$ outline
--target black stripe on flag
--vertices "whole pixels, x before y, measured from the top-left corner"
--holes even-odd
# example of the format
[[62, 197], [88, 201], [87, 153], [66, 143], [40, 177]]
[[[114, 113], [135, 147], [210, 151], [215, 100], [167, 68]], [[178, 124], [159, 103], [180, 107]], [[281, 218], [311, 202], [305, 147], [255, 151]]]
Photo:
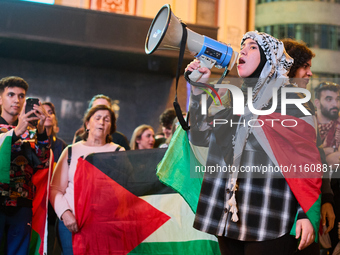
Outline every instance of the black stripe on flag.
[[119, 184], [132, 193], [137, 196], [153, 195], [160, 194], [167, 194], [176, 193], [173, 189], [161, 183], [156, 175], [156, 167], [163, 157], [165, 153], [166, 149], [150, 149], [148, 150], [139, 150], [120, 152], [97, 153], [88, 155], [85, 160], [93, 165]]

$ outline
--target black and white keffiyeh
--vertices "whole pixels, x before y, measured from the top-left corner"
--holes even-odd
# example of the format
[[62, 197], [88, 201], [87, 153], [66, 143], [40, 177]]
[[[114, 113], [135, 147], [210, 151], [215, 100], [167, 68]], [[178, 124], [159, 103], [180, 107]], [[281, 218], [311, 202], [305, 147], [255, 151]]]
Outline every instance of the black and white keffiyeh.
[[[279, 88], [289, 84], [289, 79], [287, 75], [293, 63], [293, 59], [286, 53], [283, 43], [277, 39], [265, 33], [260, 33], [256, 31], [246, 32], [241, 42], [241, 46], [245, 40], [250, 39], [254, 40], [262, 49], [266, 57], [267, 61], [264, 66], [254, 88], [248, 87], [248, 95], [250, 89], [252, 89], [252, 97], [253, 107], [259, 110], [268, 105], [273, 96], [273, 89], [279, 89]], [[234, 173], [228, 184], [227, 182], [227, 188], [236, 191], [236, 186], [237, 174], [239, 169], [243, 151], [248, 137], [251, 131], [250, 127], [239, 125], [235, 133], [234, 146], [234, 154], [233, 165], [238, 169]], [[240, 117], [240, 122], [245, 121], [247, 124], [249, 120], [255, 120], [258, 116], [251, 112], [248, 105], [246, 103], [244, 115]], [[236, 206], [235, 191], [233, 197], [226, 203], [230, 206], [230, 210], [233, 214], [233, 220], [237, 222], [238, 218], [236, 215], [237, 211]]]

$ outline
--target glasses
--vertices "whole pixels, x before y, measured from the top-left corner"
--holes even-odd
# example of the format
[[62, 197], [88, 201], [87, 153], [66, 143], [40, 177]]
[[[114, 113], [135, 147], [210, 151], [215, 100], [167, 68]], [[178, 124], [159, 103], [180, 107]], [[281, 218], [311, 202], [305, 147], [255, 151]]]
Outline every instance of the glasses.
[[319, 84], [315, 89], [316, 90], [320, 90], [321, 88], [326, 86], [331, 87], [336, 87], [339, 91], [340, 87], [337, 83], [331, 82], [323, 82]]

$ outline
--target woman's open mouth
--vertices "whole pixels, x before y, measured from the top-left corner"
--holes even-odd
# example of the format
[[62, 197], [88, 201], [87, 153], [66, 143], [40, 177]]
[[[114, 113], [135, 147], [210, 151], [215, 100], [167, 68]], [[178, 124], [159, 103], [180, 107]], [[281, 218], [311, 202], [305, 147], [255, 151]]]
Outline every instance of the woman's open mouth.
[[244, 64], [245, 62], [243, 58], [240, 58], [238, 62], [238, 65]]

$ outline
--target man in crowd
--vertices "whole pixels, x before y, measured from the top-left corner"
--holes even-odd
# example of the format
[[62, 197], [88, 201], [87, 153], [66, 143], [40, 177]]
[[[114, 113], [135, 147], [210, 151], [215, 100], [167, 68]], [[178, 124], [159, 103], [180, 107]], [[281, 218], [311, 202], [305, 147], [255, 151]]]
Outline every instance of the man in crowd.
[[[294, 60], [293, 66], [292, 66], [288, 75], [290, 79], [292, 84], [296, 84], [297, 86], [302, 88], [306, 88], [312, 75], [311, 67], [312, 65], [312, 59], [315, 55], [306, 45], [305, 43], [296, 41], [291, 39], [283, 39], [283, 41], [286, 51]], [[333, 195], [328, 178], [324, 176], [322, 185], [321, 189], [322, 193], [322, 205], [321, 210], [322, 222], [323, 226], [327, 224], [326, 217], [328, 221], [328, 227], [325, 233], [327, 233], [332, 229], [334, 225], [334, 221], [335, 217], [332, 204], [333, 202]], [[301, 255], [304, 254], [319, 254], [319, 245], [314, 242], [310, 246], [303, 250], [296, 253]], [[327, 164], [325, 154], [322, 147], [322, 141], [317, 142], [319, 148], [321, 159], [323, 163]], [[318, 137], [320, 141], [320, 137], [318, 136]], [[315, 107], [311, 105], [311, 107]]]
[[[35, 172], [48, 167], [49, 161], [49, 141], [44, 126], [46, 114], [43, 108], [39, 105], [34, 105], [31, 111], [25, 113], [25, 98], [28, 87], [27, 82], [21, 78], [17, 77], [6, 77], [0, 80], [0, 103], [2, 110], [0, 121], [0, 155], [1, 159], [0, 170], [0, 243], [5, 236], [6, 241], [5, 248], [5, 254], [15, 255], [28, 254], [31, 234], [32, 216], [32, 202], [35, 192], [35, 188], [32, 182], [32, 177]], [[38, 121], [37, 127], [32, 127], [31, 121]], [[32, 143], [27, 140], [34, 141]]]
[[174, 109], [170, 108], [168, 109], [166, 109], [159, 117], [159, 121], [162, 128], [162, 132], [163, 136], [156, 136], [156, 140], [154, 146], [154, 148], [158, 148], [161, 145], [165, 143], [167, 139], [171, 136], [172, 132], [172, 128], [173, 122], [176, 117], [176, 113]]
[[330, 82], [322, 82], [319, 86], [315, 88], [315, 104], [317, 108], [317, 115], [318, 125], [320, 132], [320, 136], [323, 142], [324, 148], [325, 153], [327, 158], [327, 161], [330, 165], [339, 163], [339, 159], [340, 153], [338, 149], [340, 142], [340, 131], [339, 108], [339, 95], [340, 87], [338, 84]]
[[[327, 162], [335, 173], [332, 176], [332, 189], [334, 193], [334, 209], [336, 217], [335, 222], [337, 227], [340, 220], [340, 194], [338, 174], [336, 169], [339, 165], [339, 161], [340, 153], [339, 149], [340, 139], [340, 124], [339, 113], [340, 87], [338, 84], [330, 82], [323, 82], [315, 88], [315, 105], [317, 108], [317, 116], [318, 126], [326, 157]], [[333, 249], [339, 241], [338, 234], [338, 228], [336, 227], [330, 231], [330, 235]]]

